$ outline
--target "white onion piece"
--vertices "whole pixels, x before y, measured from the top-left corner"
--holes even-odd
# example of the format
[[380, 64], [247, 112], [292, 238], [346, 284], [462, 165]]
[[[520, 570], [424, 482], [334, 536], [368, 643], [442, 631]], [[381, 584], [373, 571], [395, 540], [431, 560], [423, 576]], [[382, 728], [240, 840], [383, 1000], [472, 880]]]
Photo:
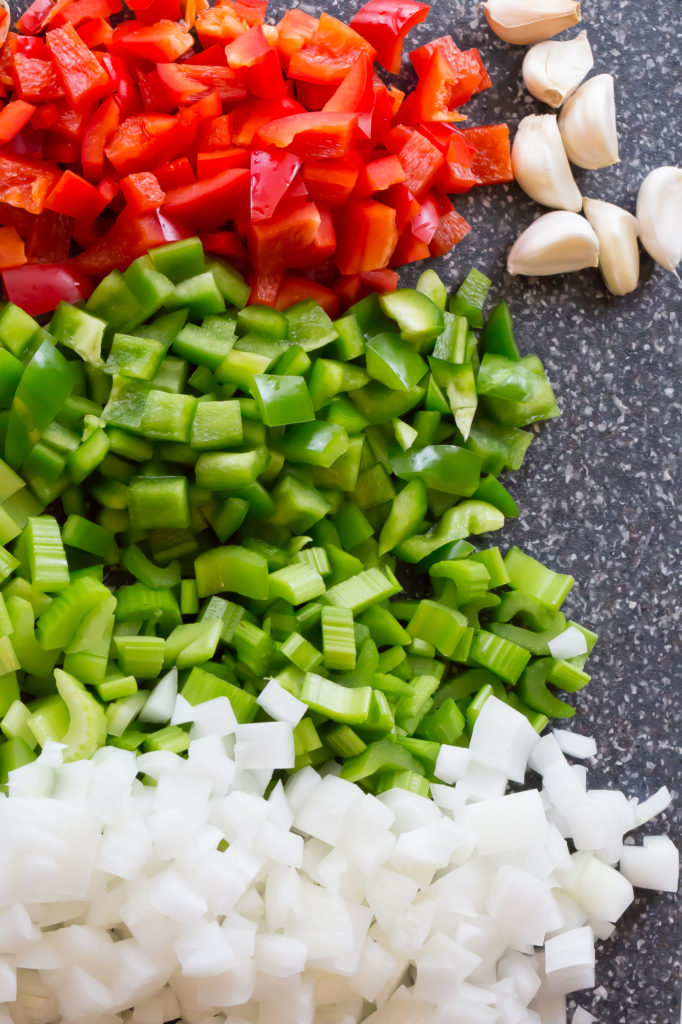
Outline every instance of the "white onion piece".
[[664, 811], [672, 803], [672, 797], [667, 787], [663, 786], [650, 797], [646, 800], [637, 804], [635, 811], [636, 823], [638, 826], [646, 823]]
[[597, 746], [595, 740], [591, 737], [584, 736], [567, 730], [553, 729], [552, 734], [558, 746], [563, 753], [571, 757], [579, 759], [587, 759], [596, 756], [597, 752]]
[[642, 846], [624, 846], [620, 860], [620, 870], [634, 887], [671, 892], [677, 892], [679, 881], [679, 858], [677, 849], [668, 836], [645, 836]]
[[308, 709], [306, 704], [301, 701], [278, 684], [275, 680], [271, 679], [266, 685], [257, 698], [257, 702], [270, 717], [277, 721], [286, 722], [293, 727], [302, 719]]
[[173, 713], [178, 690], [178, 669], [174, 667], [155, 685], [138, 716], [140, 721], [159, 724], [169, 721]]
[[565, 659], [586, 654], [588, 653], [587, 642], [584, 634], [581, 630], [574, 626], [568, 626], [567, 629], [554, 638], [548, 641], [548, 646], [551, 656], [557, 659]]

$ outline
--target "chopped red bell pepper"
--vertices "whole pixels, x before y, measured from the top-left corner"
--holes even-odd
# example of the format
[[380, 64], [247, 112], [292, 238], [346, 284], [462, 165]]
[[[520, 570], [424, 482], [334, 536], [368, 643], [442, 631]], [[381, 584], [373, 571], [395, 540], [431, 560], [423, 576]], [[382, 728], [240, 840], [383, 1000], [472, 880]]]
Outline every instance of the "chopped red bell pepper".
[[15, 227], [11, 226], [0, 227], [0, 270], [23, 266], [27, 260], [24, 242], [22, 238]]
[[339, 317], [340, 307], [339, 297], [334, 291], [319, 283], [302, 276], [287, 275], [280, 288], [274, 305], [277, 310], [285, 310], [299, 302], [309, 299], [314, 301], [323, 308], [332, 319]]
[[293, 98], [285, 96], [280, 98], [269, 100], [260, 99], [247, 102], [233, 111], [234, 143], [240, 146], [248, 146], [252, 144], [257, 131], [265, 125], [275, 120], [282, 119], [297, 113], [305, 113], [304, 107]]
[[401, 235], [396, 246], [391, 262], [391, 266], [395, 268], [417, 262], [427, 258], [431, 255], [428, 245], [422, 240], [416, 237], [408, 226]]
[[323, 12], [320, 17], [318, 26], [312, 36], [305, 42], [303, 47], [292, 54], [288, 68], [289, 77], [315, 83], [340, 84], [347, 74], [360, 57], [365, 56], [374, 61], [376, 55], [373, 47], [360, 35], [342, 22]]
[[102, 65], [107, 72], [112, 83], [114, 99], [119, 107], [121, 117], [124, 118], [140, 110], [140, 101], [131, 73], [124, 59], [113, 54], [107, 53], [101, 56]]
[[149, 61], [153, 63], [173, 61], [191, 49], [195, 40], [180, 24], [170, 21], [162, 21], [149, 25], [141, 25], [135, 22], [125, 21], [115, 31], [110, 47], [111, 52], [125, 58], [130, 57]]
[[70, 265], [52, 264], [27, 265], [2, 271], [1, 277], [4, 290], [8, 299], [32, 316], [38, 316], [54, 310], [60, 301], [78, 303], [88, 298], [94, 288], [90, 278], [80, 270]]
[[398, 239], [395, 210], [389, 206], [371, 199], [349, 200], [337, 218], [336, 225], [338, 244], [334, 258], [340, 274], [353, 274], [381, 269], [388, 266]]
[[30, 103], [40, 103], [61, 98], [64, 94], [61, 84], [57, 76], [54, 64], [50, 61], [27, 57], [18, 52], [14, 57], [11, 67], [14, 85], [17, 97]]
[[106, 156], [121, 176], [147, 170], [152, 170], [159, 165], [170, 161], [179, 156], [189, 148], [196, 131], [196, 125], [184, 123], [178, 118], [169, 115], [149, 113], [129, 116], [116, 130], [105, 148]]
[[133, 259], [145, 253], [148, 249], [189, 236], [192, 233], [158, 211], [138, 216], [125, 207], [108, 232], [77, 257], [74, 262], [84, 272], [94, 277], [102, 277], [114, 269], [125, 269]]
[[184, 63], [180, 66], [184, 75], [191, 81], [195, 83], [195, 88], [198, 93], [200, 87], [216, 89], [222, 103], [232, 105], [239, 103], [246, 99], [247, 93], [246, 83], [243, 76], [226, 66], [222, 67], [211, 65]]
[[376, 192], [383, 191], [405, 180], [406, 173], [398, 157], [392, 154], [372, 160], [361, 168], [355, 193], [359, 196], [371, 196]]
[[385, 201], [395, 209], [396, 213], [396, 226], [399, 236], [403, 232], [405, 228], [419, 212], [420, 205], [407, 187], [403, 182], [390, 187], [386, 192], [384, 197]]
[[181, 157], [164, 165], [157, 167], [154, 173], [162, 189], [167, 192], [185, 185], [192, 184], [196, 179], [190, 163], [186, 157]]
[[430, 244], [430, 256], [438, 257], [450, 252], [454, 245], [467, 235], [471, 231], [471, 227], [468, 223], [454, 208], [442, 218]]
[[289, 9], [277, 25], [277, 36], [276, 47], [279, 53], [282, 65], [286, 71], [293, 54], [303, 48], [306, 42], [311, 39], [318, 27], [318, 19], [297, 8]]
[[200, 237], [203, 246], [206, 251], [229, 259], [246, 260], [248, 255], [245, 247], [242, 241], [236, 233], [231, 231], [220, 231], [222, 232], [201, 233]]
[[250, 173], [245, 169], [234, 169], [224, 171], [214, 176], [174, 190], [166, 195], [164, 210], [170, 217], [192, 225], [197, 230], [209, 230], [218, 223], [224, 225], [248, 200], [249, 181]]
[[442, 152], [431, 142], [417, 131], [412, 131], [404, 144], [400, 149], [398, 157], [405, 171], [405, 184], [417, 199], [429, 189], [445, 162]]
[[287, 149], [301, 157], [308, 158], [340, 159], [349, 155], [357, 130], [358, 115], [354, 113], [334, 114], [322, 111], [297, 114], [272, 121], [259, 129], [257, 135], [264, 145]]
[[29, 35], [35, 35], [40, 32], [46, 23], [47, 18], [54, 5], [53, 0], [35, 0], [27, 9], [17, 21], [17, 27], [22, 34]]
[[67, 263], [70, 254], [72, 234], [72, 219], [45, 209], [43, 213], [33, 218], [33, 222], [29, 231], [22, 236], [26, 239], [26, 255], [28, 263]]
[[232, 117], [228, 114], [224, 114], [200, 126], [197, 139], [197, 147], [199, 151], [204, 152], [229, 148], [232, 144], [233, 134]]
[[304, 182], [312, 199], [319, 200], [334, 206], [342, 205], [350, 196], [355, 188], [358, 180], [361, 162], [350, 159], [342, 160], [331, 160], [310, 158], [305, 160], [302, 173]]
[[266, 269], [253, 273], [249, 281], [251, 288], [250, 302], [255, 304], [274, 305], [285, 275], [282, 265], [275, 268]]
[[233, 71], [244, 71], [246, 78], [246, 86], [252, 95], [268, 99], [284, 95], [286, 88], [277, 52], [268, 42], [262, 27], [258, 23], [225, 47], [225, 52], [228, 65]]
[[324, 111], [335, 113], [358, 112], [358, 127], [365, 138], [371, 138], [375, 100], [373, 76], [373, 66], [369, 58], [363, 55], [356, 62], [330, 98], [324, 105]]
[[215, 150], [207, 152], [198, 152], [196, 159], [196, 178], [200, 180], [214, 176], [222, 171], [234, 169], [248, 169], [251, 164], [251, 152], [245, 147], [229, 147], [224, 150]]
[[311, 244], [321, 225], [321, 215], [315, 203], [297, 200], [281, 206], [272, 218], [249, 225], [247, 232], [247, 247], [251, 261], [258, 275], [276, 270], [282, 270], [291, 265], [291, 255], [305, 249]]
[[374, 47], [377, 61], [391, 73], [396, 74], [400, 71], [403, 44], [406, 36], [411, 29], [425, 20], [430, 9], [428, 5], [410, 0], [369, 0], [351, 20], [350, 26]]
[[336, 229], [330, 208], [323, 203], [315, 202], [320, 218], [320, 224], [314, 236], [309, 245], [301, 247], [300, 251], [291, 253], [290, 262], [291, 267], [312, 272], [324, 266], [334, 255], [337, 245]]
[[472, 165], [472, 171], [479, 185], [489, 185], [513, 181], [508, 125], [504, 124], [492, 125], [463, 129], [462, 133], [465, 139], [475, 150], [475, 154]]
[[22, 100], [14, 100], [0, 110], [0, 145], [4, 145], [15, 137], [18, 133], [31, 119], [37, 107]]
[[51, 23], [57, 26], [65, 22], [69, 22], [75, 27], [86, 21], [96, 19], [108, 20], [111, 16], [120, 12], [122, 8], [121, 0], [71, 0], [68, 5], [60, 11], [58, 15], [51, 18]]
[[84, 176], [89, 180], [94, 182], [100, 179], [104, 170], [105, 148], [109, 140], [118, 129], [120, 116], [120, 109], [115, 99], [110, 96], [97, 108], [89, 119], [84, 130], [81, 143], [81, 162]]
[[250, 184], [250, 210], [252, 223], [272, 217], [279, 203], [284, 197], [302, 165], [302, 159], [290, 153], [278, 153], [256, 150], [251, 153], [250, 162], [251, 179]]
[[218, 41], [229, 43], [255, 24], [260, 24], [264, 21], [267, 4], [267, 0], [255, 0], [251, 4], [235, 2], [235, 0], [222, 0], [217, 6], [200, 11], [197, 16], [195, 25], [200, 41], [204, 47]]
[[46, 33], [46, 43], [52, 57], [56, 72], [69, 102], [73, 109], [80, 110], [91, 106], [111, 90], [111, 82], [107, 73], [79, 36], [72, 24], [68, 23], [62, 27], [52, 30]]
[[65, 170], [45, 201], [45, 208], [54, 212], [75, 218], [82, 217], [96, 216], [99, 211], [99, 194], [95, 186], [71, 170]]
[[45, 201], [60, 176], [58, 166], [47, 162], [15, 157], [4, 150], [0, 150], [0, 195], [5, 203], [35, 214], [41, 213], [45, 206]]
[[45, 141], [43, 152], [43, 156], [49, 160], [62, 165], [67, 164], [75, 164], [79, 160], [81, 151], [78, 143], [71, 141], [48, 136]]
[[108, 45], [113, 37], [113, 30], [107, 21], [101, 18], [96, 18], [81, 23], [76, 29], [77, 33], [84, 44], [89, 50], [94, 49], [101, 46]]
[[121, 180], [121, 191], [125, 200], [129, 207], [134, 213], [143, 214], [158, 209], [163, 205], [166, 195], [160, 186], [158, 180], [152, 172], [143, 172], [135, 174], [130, 174]]

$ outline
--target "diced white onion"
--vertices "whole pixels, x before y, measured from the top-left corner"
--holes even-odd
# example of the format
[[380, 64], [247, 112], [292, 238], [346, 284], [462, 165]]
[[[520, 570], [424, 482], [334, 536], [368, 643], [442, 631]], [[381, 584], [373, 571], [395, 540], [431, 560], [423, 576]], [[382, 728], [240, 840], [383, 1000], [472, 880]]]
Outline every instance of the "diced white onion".
[[597, 752], [597, 746], [595, 740], [591, 737], [581, 735], [568, 730], [554, 729], [552, 734], [562, 752], [573, 758], [582, 759], [587, 759], [596, 756]]
[[582, 655], [587, 654], [588, 650], [586, 638], [583, 632], [575, 626], [568, 626], [564, 631], [554, 638], [548, 641], [548, 645], [549, 651], [552, 657], [558, 659], [566, 659]]
[[679, 856], [676, 847], [666, 835], [644, 837], [642, 846], [624, 846], [620, 860], [620, 870], [634, 887], [662, 891], [677, 892], [679, 881]]
[[293, 727], [297, 725], [303, 717], [308, 709], [305, 704], [278, 684], [275, 679], [271, 679], [266, 685], [257, 698], [257, 702], [270, 717], [276, 720], [285, 722]]

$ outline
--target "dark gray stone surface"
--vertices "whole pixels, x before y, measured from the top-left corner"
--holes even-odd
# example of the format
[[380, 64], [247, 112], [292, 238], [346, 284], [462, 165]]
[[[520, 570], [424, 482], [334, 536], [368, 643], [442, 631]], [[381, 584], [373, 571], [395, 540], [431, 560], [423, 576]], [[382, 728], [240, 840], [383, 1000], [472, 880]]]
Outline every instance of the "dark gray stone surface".
[[[573, 728], [596, 737], [600, 756], [590, 774], [591, 785], [618, 787], [642, 799], [665, 782], [678, 796], [680, 785], [680, 564], [682, 557], [680, 442], [682, 435], [682, 284], [643, 255], [641, 285], [633, 295], [618, 299], [607, 294], [597, 271], [538, 280], [512, 279], [504, 272], [506, 251], [522, 229], [543, 211], [514, 185], [477, 190], [455, 202], [474, 229], [450, 256], [435, 264], [448, 283], [455, 284], [473, 264], [494, 278], [494, 295], [510, 302], [522, 351], [537, 351], [547, 365], [564, 415], [541, 429], [521, 471], [506, 480], [522, 511], [498, 538], [504, 547], [516, 543], [558, 570], [573, 573], [577, 583], [566, 604], [573, 615], [599, 631], [600, 640], [590, 661], [593, 683], [578, 698]], [[584, 21], [595, 57], [594, 73], [614, 73], [622, 163], [600, 171], [575, 171], [582, 193], [634, 208], [638, 184], [653, 167], [682, 162], [682, 0], [606, 0], [584, 4]], [[682, 939], [678, 901], [674, 896], [651, 894], [638, 898], [609, 941], [600, 945], [595, 993], [581, 993], [576, 1003], [593, 1012], [601, 1024], [675, 1024], [680, 1018], [680, 950]], [[473, 125], [507, 119], [513, 128], [525, 114], [549, 112], [524, 91], [520, 72], [525, 48], [508, 46], [492, 34], [473, 0], [435, 0], [428, 20], [412, 34], [413, 44], [450, 32], [463, 49], [478, 45], [494, 80], [494, 86], [466, 108]], [[301, 6], [347, 18], [361, 5], [353, 0], [332, 0], [324, 6], [305, 1]], [[680, 843], [680, 812], [674, 807], [644, 831], [667, 831]], [[286, 5], [273, 3], [271, 14], [278, 17]], [[409, 284], [422, 267], [402, 275]], [[12, 3], [15, 14], [28, 4]]]

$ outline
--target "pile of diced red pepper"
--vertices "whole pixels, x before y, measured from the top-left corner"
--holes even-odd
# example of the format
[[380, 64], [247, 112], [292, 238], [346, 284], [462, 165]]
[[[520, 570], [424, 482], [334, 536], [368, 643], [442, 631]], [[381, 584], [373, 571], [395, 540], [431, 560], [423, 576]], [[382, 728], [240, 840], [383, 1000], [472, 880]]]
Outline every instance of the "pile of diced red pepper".
[[213, 8], [204, 1], [128, 0], [129, 17], [112, 27], [122, 0], [34, 0], [0, 51], [0, 265], [5, 291], [11, 297], [40, 277], [40, 288], [50, 287], [48, 266], [58, 267], [65, 299], [86, 295], [90, 282], [158, 244], [199, 233], [207, 250], [240, 263], [253, 284], [252, 300], [285, 307], [309, 295], [332, 310], [358, 299], [366, 290], [395, 288], [397, 266], [446, 252], [470, 230], [448, 195], [512, 179], [507, 125], [459, 128], [461, 105], [491, 84], [477, 50], [460, 51], [450, 37], [440, 38], [409, 53], [418, 83], [408, 95], [377, 76], [375, 61], [392, 74], [400, 70], [403, 41], [409, 29], [426, 19], [429, 6], [409, 0], [370, 0], [347, 25], [324, 12], [318, 19], [299, 9], [289, 10], [277, 25], [265, 24], [266, 0], [219, 0]]

